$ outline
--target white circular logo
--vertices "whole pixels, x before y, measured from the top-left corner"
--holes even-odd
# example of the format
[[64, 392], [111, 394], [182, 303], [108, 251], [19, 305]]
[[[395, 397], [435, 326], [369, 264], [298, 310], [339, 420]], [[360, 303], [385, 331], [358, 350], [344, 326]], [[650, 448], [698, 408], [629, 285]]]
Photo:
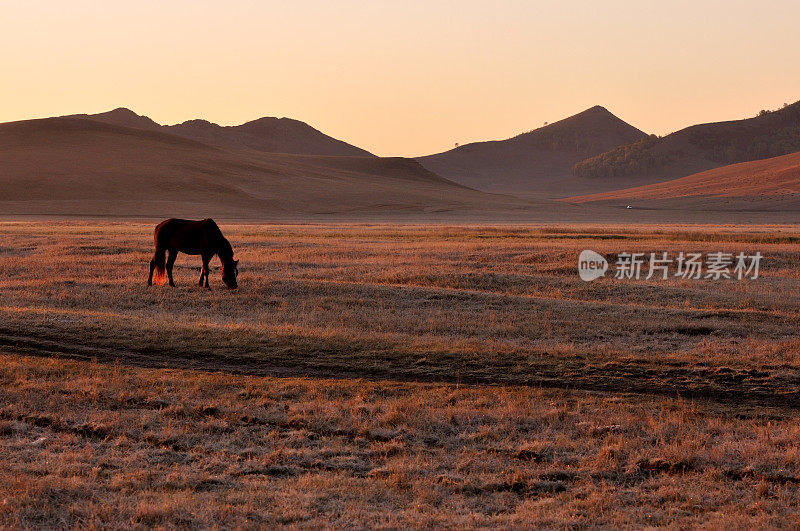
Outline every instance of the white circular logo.
[[578, 261], [578, 272], [581, 279], [588, 282], [594, 280], [603, 276], [608, 269], [608, 261], [601, 255], [591, 250], [585, 250], [580, 253]]

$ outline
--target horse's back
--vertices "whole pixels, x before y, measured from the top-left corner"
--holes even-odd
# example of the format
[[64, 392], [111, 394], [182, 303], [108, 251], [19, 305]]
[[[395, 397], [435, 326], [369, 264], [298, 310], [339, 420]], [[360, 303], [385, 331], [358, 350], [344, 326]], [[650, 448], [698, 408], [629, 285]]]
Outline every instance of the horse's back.
[[172, 248], [190, 254], [198, 254], [202, 248], [206, 246], [210, 239], [215, 239], [217, 235], [221, 233], [213, 219], [209, 218], [201, 220], [189, 220], [177, 218], [170, 218], [159, 223], [154, 229], [154, 239], [156, 248]]
[[157, 247], [160, 242], [164, 242], [172, 237], [176, 233], [184, 229], [194, 223], [199, 223], [195, 221], [175, 218], [169, 218], [159, 223], [154, 230], [154, 236]]

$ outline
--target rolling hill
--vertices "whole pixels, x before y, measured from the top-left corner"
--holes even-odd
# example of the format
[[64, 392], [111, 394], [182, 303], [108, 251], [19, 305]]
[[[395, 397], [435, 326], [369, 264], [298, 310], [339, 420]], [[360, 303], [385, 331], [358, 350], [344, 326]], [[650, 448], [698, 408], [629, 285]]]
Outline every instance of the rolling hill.
[[262, 219], [325, 216], [424, 216], [430, 213], [463, 213], [476, 216], [483, 212], [509, 213], [530, 211], [531, 204], [507, 197], [480, 193], [439, 177], [409, 158], [347, 157], [267, 153], [216, 146], [164, 132], [162, 128], [134, 128], [81, 118], [51, 118], [0, 124], [0, 211], [5, 215], [188, 217], [218, 216], [231, 219]]
[[421, 164], [432, 171], [454, 181], [479, 190], [514, 194], [530, 197], [560, 197], [589, 190], [598, 183], [571, 178], [573, 166], [578, 162], [621, 145], [647, 138], [646, 134], [618, 118], [603, 107], [595, 106], [576, 115], [507, 140], [482, 142], [467, 144], [446, 152], [417, 158]]
[[196, 119], [173, 125], [161, 125], [146, 116], [141, 116], [126, 108], [118, 108], [108, 112], [96, 114], [73, 115], [68, 117], [83, 118], [110, 124], [152, 131], [160, 131], [211, 144], [241, 149], [251, 149], [264, 152], [313, 155], [348, 156], [374, 156], [369, 152], [327, 135], [303, 122], [287, 118], [265, 117], [236, 126], [223, 126], [204, 120]]
[[753, 118], [691, 126], [661, 138], [649, 137], [604, 153], [576, 164], [574, 170], [575, 176], [583, 178], [599, 178], [625, 181], [632, 178], [641, 181], [657, 182], [689, 175], [710, 169], [735, 163], [767, 158], [800, 151], [800, 101], [776, 111], [765, 112]]
[[795, 213], [795, 221], [800, 221], [800, 152], [787, 155], [724, 166], [669, 181], [609, 192], [568, 198], [564, 200], [571, 203], [598, 204], [620, 207], [630, 204], [632, 208], [661, 209], [682, 209], [691, 210], [708, 209], [738, 211], [748, 210], [775, 211], [787, 211]]

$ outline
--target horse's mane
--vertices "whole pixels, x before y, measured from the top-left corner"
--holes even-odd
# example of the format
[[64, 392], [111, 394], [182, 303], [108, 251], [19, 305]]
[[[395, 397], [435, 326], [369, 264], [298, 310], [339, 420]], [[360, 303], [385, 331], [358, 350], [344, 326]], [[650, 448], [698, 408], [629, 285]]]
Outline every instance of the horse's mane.
[[233, 257], [233, 250], [231, 245], [225, 237], [220, 235], [221, 236], [218, 254], [224, 262], [228, 262], [232, 261]]
[[206, 218], [204, 223], [218, 240], [218, 247], [216, 250], [218, 255], [223, 262], [231, 262], [233, 259], [233, 250], [231, 245], [227, 239], [225, 238], [215, 221], [210, 218]]

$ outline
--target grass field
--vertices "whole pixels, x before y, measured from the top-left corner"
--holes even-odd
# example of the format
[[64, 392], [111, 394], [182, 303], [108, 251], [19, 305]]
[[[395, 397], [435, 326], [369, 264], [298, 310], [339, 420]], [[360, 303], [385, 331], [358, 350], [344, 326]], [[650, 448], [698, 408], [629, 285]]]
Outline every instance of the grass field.
[[[75, 222], [0, 223], [0, 446], [0, 525], [96, 526], [317, 524], [360, 525], [670, 525], [797, 526], [800, 443], [800, 272], [798, 227], [651, 227], [575, 226], [507, 227], [343, 225], [221, 225], [241, 260], [240, 290], [229, 291], [213, 273], [210, 291], [197, 287], [199, 260], [182, 255], [176, 266], [177, 288], [145, 286], [152, 243], [152, 224]], [[612, 257], [621, 252], [761, 252], [761, 273], [756, 280], [579, 280], [576, 270], [578, 252], [588, 248]]]

